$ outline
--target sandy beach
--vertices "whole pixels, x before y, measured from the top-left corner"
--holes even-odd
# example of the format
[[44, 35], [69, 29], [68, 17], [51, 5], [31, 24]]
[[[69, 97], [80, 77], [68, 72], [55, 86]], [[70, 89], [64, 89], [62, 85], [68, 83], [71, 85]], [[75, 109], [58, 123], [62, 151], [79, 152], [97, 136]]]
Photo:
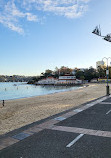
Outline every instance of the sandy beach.
[[79, 106], [80, 105], [87, 102], [106, 95], [106, 84], [95, 84], [91, 83], [93, 84], [88, 84], [88, 86], [80, 89], [66, 92], [62, 92], [53, 94], [28, 98], [13, 100], [6, 101], [4, 107], [2, 106], [2, 102], [0, 102], [0, 135], [21, 127], [31, 123], [48, 117], [68, 109]]

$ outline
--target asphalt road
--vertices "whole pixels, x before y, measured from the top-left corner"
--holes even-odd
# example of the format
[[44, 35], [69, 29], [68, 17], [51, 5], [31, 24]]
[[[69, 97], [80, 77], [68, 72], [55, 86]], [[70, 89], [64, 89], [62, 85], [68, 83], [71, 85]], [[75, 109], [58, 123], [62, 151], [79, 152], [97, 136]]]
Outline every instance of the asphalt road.
[[[40, 131], [31, 135], [27, 135], [27, 138], [24, 138], [17, 142], [5, 148], [0, 151], [0, 158], [111, 158], [111, 96], [107, 99], [102, 101], [103, 102], [96, 103], [85, 110], [80, 110], [80, 107], [77, 113], [57, 123], [53, 124], [53, 126], [46, 128], [45, 127]], [[16, 139], [18, 138], [14, 137], [12, 138]]]

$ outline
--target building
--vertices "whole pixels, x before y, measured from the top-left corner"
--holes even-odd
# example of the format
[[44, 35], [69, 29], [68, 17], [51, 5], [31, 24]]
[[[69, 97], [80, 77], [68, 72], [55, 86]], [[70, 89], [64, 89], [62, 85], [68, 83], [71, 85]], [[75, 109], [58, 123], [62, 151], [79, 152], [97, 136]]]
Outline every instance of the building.
[[63, 76], [59, 76], [59, 80], [58, 80], [57, 84], [67, 84], [65, 85], [72, 84], [81, 84], [82, 82], [82, 80], [80, 80], [76, 79], [76, 76], [65, 75]]
[[38, 84], [42, 85], [40, 84], [44, 85], [48, 85], [51, 84], [49, 85], [57, 84], [55, 83], [59, 80], [57, 79], [56, 79], [53, 77], [47, 77], [47, 78], [39, 80], [38, 83]]
[[73, 76], [66, 75], [62, 76], [59, 76], [58, 83], [61, 84], [75, 83], [76, 79], [76, 76]]
[[106, 63], [103, 61], [97, 61], [96, 64], [96, 68], [97, 70], [99, 66], [100, 67], [102, 68], [106, 67]]
[[83, 82], [80, 80], [76, 79], [76, 76], [65, 75], [63, 76], [59, 76], [59, 79], [55, 79], [54, 77], [48, 77], [45, 79], [39, 80], [38, 83], [40, 85], [65, 85], [76, 84], [80, 84]]

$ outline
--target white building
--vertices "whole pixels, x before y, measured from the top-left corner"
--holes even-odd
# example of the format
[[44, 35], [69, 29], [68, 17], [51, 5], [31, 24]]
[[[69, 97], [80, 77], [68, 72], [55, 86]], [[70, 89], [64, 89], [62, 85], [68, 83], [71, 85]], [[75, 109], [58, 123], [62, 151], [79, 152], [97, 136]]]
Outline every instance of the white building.
[[98, 67], [102, 67], [106, 66], [106, 63], [103, 61], [97, 61], [96, 64], [96, 70]]
[[64, 76], [59, 76], [59, 80], [75, 80], [76, 78], [76, 76], [70, 76], [66, 75]]
[[71, 76], [65, 75], [67, 76], [59, 76], [59, 79], [57, 83], [62, 84], [81, 84], [83, 82], [80, 80], [76, 79], [76, 76]]
[[47, 77], [46, 79], [42, 79], [38, 81], [38, 84], [44, 84], [42, 85], [47, 84], [45, 85], [52, 84], [56, 84], [56, 83], [58, 80], [52, 77]]
[[83, 82], [80, 80], [76, 79], [76, 76], [71, 76], [65, 75], [67, 76], [59, 76], [59, 79], [56, 79], [52, 77], [48, 77], [45, 79], [43, 79], [39, 81], [38, 80], [38, 84], [42, 85], [40, 84], [47, 85], [54, 85], [52, 84], [57, 85], [62, 84], [60, 85], [65, 84], [80, 84]]

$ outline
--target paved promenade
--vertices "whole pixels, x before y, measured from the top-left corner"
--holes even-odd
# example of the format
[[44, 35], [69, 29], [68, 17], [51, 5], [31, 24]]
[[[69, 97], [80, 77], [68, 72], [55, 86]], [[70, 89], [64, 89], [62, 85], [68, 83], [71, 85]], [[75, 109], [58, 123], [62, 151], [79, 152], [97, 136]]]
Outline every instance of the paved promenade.
[[7, 134], [0, 136], [0, 158], [111, 158], [111, 96], [106, 96], [90, 102], [80, 106], [78, 108], [69, 110], [65, 112], [35, 123], [13, 131]]

